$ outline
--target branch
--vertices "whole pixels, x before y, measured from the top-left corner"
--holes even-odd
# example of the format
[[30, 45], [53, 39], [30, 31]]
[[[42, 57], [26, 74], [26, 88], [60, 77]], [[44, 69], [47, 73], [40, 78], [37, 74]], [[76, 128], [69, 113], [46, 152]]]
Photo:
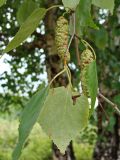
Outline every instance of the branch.
[[79, 40], [81, 41], [81, 38], [76, 34], [75, 33], [75, 37]]
[[[106, 101], [107, 103], [109, 103], [120, 117], [120, 111], [117, 105], [111, 101], [103, 95], [100, 93], [98, 93], [99, 97], [101, 97], [103, 100]], [[81, 63], [79, 62], [79, 58], [78, 57], [79, 57], [78, 49], [76, 48], [76, 56], [78, 61], [78, 66]], [[81, 38], [78, 35], [74, 34], [75, 37], [75, 41], [77, 39], [77, 40], [81, 40]], [[76, 42], [77, 43], [77, 42]], [[77, 46], [76, 46], [77, 47]]]
[[73, 13], [73, 26], [74, 24], [73, 28], [73, 32], [70, 39], [66, 52], [66, 55], [68, 53], [70, 46], [74, 37], [75, 33], [75, 13]]
[[[105, 101], [111, 105], [119, 116], [120, 116], [120, 111], [118, 106], [114, 103], [110, 101], [110, 100], [100, 93], [98, 93], [99, 97], [100, 97]], [[76, 39], [81, 40], [81, 39], [78, 35], [74, 34], [75, 38]], [[76, 57], [77, 55], [77, 60], [78, 58], [78, 53], [75, 54], [77, 54]], [[75, 50], [78, 52], [77, 49]], [[78, 62], [78, 64], [79, 64], [79, 63]]]
[[[118, 106], [103, 95], [101, 93], [98, 93], [99, 97], [101, 97], [105, 101], [110, 104], [114, 109], [116, 112], [120, 116], [120, 110], [119, 110]], [[78, 66], [81, 63], [79, 62], [79, 58], [78, 57], [79, 57], [78, 49], [76, 48], [76, 56], [78, 61]], [[75, 41], [77, 39], [77, 40], [81, 40], [81, 38], [79, 36], [75, 34], [73, 35], [75, 36]], [[76, 42], [77, 43], [77, 42]], [[76, 46], [77, 47], [77, 46]]]
[[118, 107], [115, 103], [111, 102], [110, 100], [100, 93], [98, 93], [99, 97], [100, 97], [105, 101], [112, 106], [118, 115], [120, 116], [120, 111]]
[[99, 101], [99, 104], [102, 110], [103, 111], [107, 121], [109, 122], [109, 117], [105, 110], [104, 109], [101, 103]]
[[74, 20], [73, 25], [74, 23], [73, 29], [74, 27], [73, 32], [73, 34], [69, 36], [71, 36], [71, 39], [69, 43], [67, 51], [68, 51], [69, 48], [73, 38], [75, 37], [75, 47], [76, 53], [75, 51], [77, 60], [77, 62], [80, 69], [80, 58], [78, 44], [78, 40], [80, 40], [80, 38], [81, 37], [77, 36], [76, 31], [76, 27], [75, 22], [76, 24], [75, 20], [76, 22], [75, 12], [73, 15], [73, 22]]
[[46, 42], [45, 44], [43, 40], [37, 40], [29, 43], [27, 42], [24, 44], [22, 45], [29, 50], [37, 48], [41, 49], [41, 48], [45, 49], [46, 47]]
[[75, 47], [76, 53], [75, 51], [76, 55], [77, 61], [79, 68], [81, 67], [80, 64], [80, 58], [78, 45], [78, 40], [75, 36]]

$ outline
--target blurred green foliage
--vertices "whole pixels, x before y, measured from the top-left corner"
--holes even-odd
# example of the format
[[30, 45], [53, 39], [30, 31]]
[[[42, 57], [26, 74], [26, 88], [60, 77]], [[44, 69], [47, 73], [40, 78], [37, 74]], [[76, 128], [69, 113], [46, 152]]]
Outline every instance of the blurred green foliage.
[[[29, 137], [25, 145], [25, 147], [22, 153], [20, 160], [52, 160], [52, 155], [51, 142], [49, 138], [45, 135], [39, 125], [40, 124], [36, 124]], [[0, 125], [1, 123], [0, 132], [0, 160], [11, 160], [11, 155], [15, 146], [15, 144], [17, 140], [18, 135], [17, 131], [18, 125], [18, 121], [13, 120], [13, 118], [8, 117], [5, 119], [0, 119]], [[92, 160], [92, 156], [94, 145], [95, 140], [96, 142], [96, 127], [90, 125], [86, 130], [92, 131], [92, 134], [94, 135], [88, 134], [85, 130], [84, 135], [78, 137], [74, 143], [74, 149], [77, 160]], [[91, 138], [92, 141], [92, 143], [89, 143]]]
[[76, 142], [79, 143], [83, 143], [93, 145], [95, 145], [97, 137], [97, 127], [95, 125], [89, 124], [88, 125], [84, 130], [84, 131], [79, 134], [81, 135], [77, 137]]
[[[30, 136], [25, 145], [25, 147], [23, 151], [23, 153], [20, 160], [50, 160], [52, 155], [51, 146], [51, 142], [49, 138], [43, 133], [39, 126], [40, 125], [36, 125], [33, 130]], [[18, 122], [14, 120], [15, 121], [7, 119], [6, 120], [0, 119], [1, 126], [0, 131], [0, 160], [9, 160], [11, 159], [11, 155], [15, 146], [17, 140], [18, 134], [17, 132]]]
[[75, 156], [76, 156], [76, 160], [90, 160], [94, 159], [92, 158], [93, 152], [93, 146], [91, 146], [91, 145], [86, 143], [86, 144], [83, 143], [77, 144], [76, 143], [72, 146], [74, 146]]

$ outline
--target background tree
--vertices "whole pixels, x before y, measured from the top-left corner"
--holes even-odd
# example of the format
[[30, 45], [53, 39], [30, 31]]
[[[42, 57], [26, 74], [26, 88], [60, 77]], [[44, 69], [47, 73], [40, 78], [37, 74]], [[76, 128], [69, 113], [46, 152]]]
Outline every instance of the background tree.
[[[103, 27], [107, 32], [100, 35], [104, 35], [103, 41], [107, 40], [105, 44], [106, 44], [104, 50], [96, 48], [98, 59], [97, 57], [98, 62], [99, 80], [99, 84], [101, 92], [107, 97], [119, 105], [120, 104], [119, 102], [120, 98], [119, 91], [120, 84], [119, 83], [119, 58], [120, 46], [119, 25], [120, 25], [119, 20], [120, 16], [119, 11], [120, 3], [119, 1], [115, 1], [115, 7], [113, 16], [107, 15], [106, 16], [105, 21], [103, 24], [100, 32], [104, 32]], [[119, 116], [112, 111], [109, 104], [105, 103], [101, 98], [100, 101], [99, 106], [97, 110], [98, 118], [98, 141], [96, 145], [94, 156], [94, 159], [102, 159], [104, 158], [106, 160], [111, 159], [111, 160], [115, 159], [119, 159]], [[105, 111], [107, 115], [105, 115], [104, 111]], [[99, 59], [103, 59], [102, 61]], [[102, 38], [101, 41], [102, 43]]]

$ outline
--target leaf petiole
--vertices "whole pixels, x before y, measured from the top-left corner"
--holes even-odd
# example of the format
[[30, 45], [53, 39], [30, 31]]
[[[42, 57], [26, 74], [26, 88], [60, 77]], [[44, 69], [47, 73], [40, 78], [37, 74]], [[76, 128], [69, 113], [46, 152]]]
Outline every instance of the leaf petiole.
[[72, 89], [71, 77], [71, 73], [67, 65], [65, 65], [63, 70], [61, 71], [50, 81], [49, 86], [51, 86], [51, 85], [56, 78], [65, 72], [67, 73], [67, 75], [71, 89]]
[[71, 73], [67, 65], [65, 66], [66, 70], [66, 71], [68, 78], [71, 90], [73, 87], [71, 81]]
[[85, 47], [89, 48], [88, 47], [92, 50], [95, 60], [96, 59], [96, 55], [94, 50], [90, 44], [86, 41], [82, 39], [81, 41], [85, 46]]
[[49, 86], [51, 86], [51, 85], [55, 79], [66, 71], [66, 68], [65, 68], [61, 71], [50, 81]]
[[46, 10], [48, 11], [54, 8], [63, 7], [63, 5], [55, 5], [50, 7]]

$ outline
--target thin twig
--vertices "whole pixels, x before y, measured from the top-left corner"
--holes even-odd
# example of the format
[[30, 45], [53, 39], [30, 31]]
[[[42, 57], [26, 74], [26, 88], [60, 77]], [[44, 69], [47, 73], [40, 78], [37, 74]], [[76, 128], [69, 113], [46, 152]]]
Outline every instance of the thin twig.
[[70, 46], [74, 37], [75, 33], [75, 13], [73, 13], [73, 32], [70, 39], [66, 52], [66, 55], [68, 53]]
[[99, 97], [101, 97], [101, 98], [112, 106], [118, 115], [120, 115], [120, 111], [118, 107], [115, 103], [111, 102], [110, 100], [100, 93], [98, 93]]
[[76, 55], [77, 61], [79, 68], [80, 66], [80, 57], [78, 45], [78, 40], [76, 36], [75, 38], [75, 47], [76, 53], [75, 51]]
[[[82, 39], [76, 34], [74, 34], [74, 38], [75, 37], [79, 40], [81, 41]], [[69, 34], [70, 37], [73, 35]]]
[[81, 39], [77, 34], [73, 35], [79, 40], [81, 41]]
[[109, 123], [109, 117], [105, 110], [100, 102], [99, 103], [99, 104], [104, 113], [107, 120]]

